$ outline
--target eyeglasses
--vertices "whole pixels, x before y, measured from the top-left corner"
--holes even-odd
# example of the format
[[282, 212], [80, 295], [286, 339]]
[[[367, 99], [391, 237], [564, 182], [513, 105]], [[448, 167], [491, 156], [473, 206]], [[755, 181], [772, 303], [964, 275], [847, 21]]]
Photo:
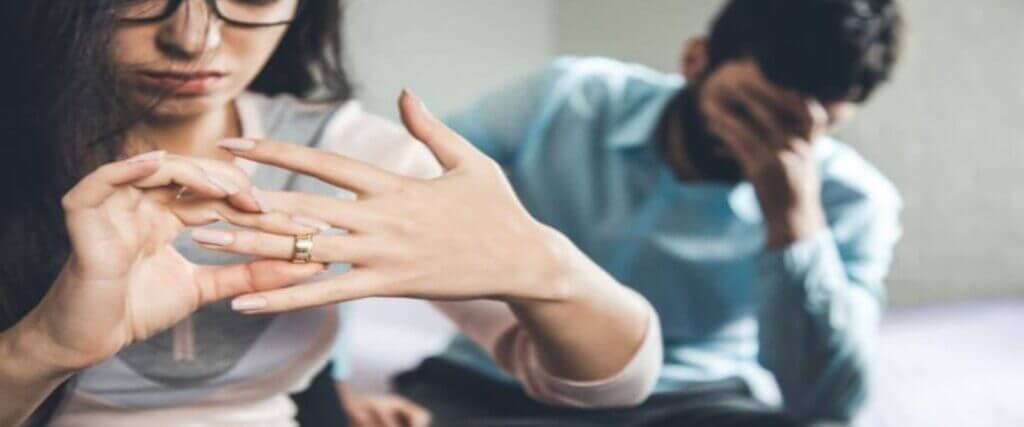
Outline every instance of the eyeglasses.
[[[283, 25], [291, 23], [298, 15], [304, 0], [205, 0], [210, 11], [224, 22], [234, 25], [246, 27], [261, 27]], [[173, 15], [180, 8], [181, 4], [190, 0], [123, 0], [115, 9], [116, 16], [122, 21], [130, 23], [150, 23], [163, 21]]]

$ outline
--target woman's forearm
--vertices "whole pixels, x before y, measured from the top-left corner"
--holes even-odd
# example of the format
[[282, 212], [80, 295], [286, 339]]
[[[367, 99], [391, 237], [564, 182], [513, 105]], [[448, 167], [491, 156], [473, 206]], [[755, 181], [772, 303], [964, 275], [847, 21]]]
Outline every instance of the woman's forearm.
[[47, 362], [47, 344], [40, 334], [27, 324], [31, 321], [27, 318], [9, 330], [0, 333], [0, 395], [5, 396], [0, 401], [0, 427], [16, 427], [25, 422], [42, 402], [61, 384], [71, 376], [73, 371]]
[[585, 255], [567, 239], [562, 238], [558, 275], [550, 278], [550, 286], [563, 290], [556, 300], [516, 302], [510, 304], [520, 323], [535, 341], [540, 362], [551, 375], [574, 381], [592, 381], [606, 379], [622, 371], [633, 359], [644, 340], [652, 323], [657, 321], [652, 308], [640, 295], [620, 284]]

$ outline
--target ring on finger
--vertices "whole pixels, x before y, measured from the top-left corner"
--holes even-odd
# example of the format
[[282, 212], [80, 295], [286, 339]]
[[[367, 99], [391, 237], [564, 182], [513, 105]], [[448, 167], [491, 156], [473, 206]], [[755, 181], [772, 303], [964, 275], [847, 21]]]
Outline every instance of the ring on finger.
[[311, 262], [312, 258], [313, 244], [313, 234], [303, 234], [294, 236], [294, 241], [291, 262], [297, 264], [305, 264]]

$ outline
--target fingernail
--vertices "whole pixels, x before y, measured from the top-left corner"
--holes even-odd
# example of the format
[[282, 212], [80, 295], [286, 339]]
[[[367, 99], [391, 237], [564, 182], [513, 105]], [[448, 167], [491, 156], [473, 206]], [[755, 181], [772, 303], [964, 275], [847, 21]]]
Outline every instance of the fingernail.
[[239, 138], [233, 138], [229, 139], [225, 139], [218, 142], [218, 146], [222, 148], [234, 151], [246, 151], [250, 150], [255, 147], [255, 141], [249, 139]]
[[162, 150], [158, 150], [145, 153], [132, 157], [126, 160], [126, 162], [131, 163], [138, 163], [154, 161], [159, 161], [163, 159], [166, 155], [166, 151]]
[[234, 183], [226, 179], [213, 175], [209, 175], [208, 179], [210, 183], [219, 188], [227, 194], [232, 195], [236, 194], [241, 190]]
[[824, 126], [829, 120], [829, 112], [820, 102], [815, 99], [808, 99], [806, 102], [812, 121], [812, 126]]
[[207, 229], [194, 229], [191, 234], [192, 239], [202, 244], [218, 246], [225, 246], [234, 242], [234, 235], [231, 233], [217, 230]]
[[262, 297], [240, 297], [232, 300], [232, 309], [236, 311], [246, 311], [259, 310], [267, 307], [268, 303], [266, 299]]
[[267, 197], [265, 193], [261, 189], [254, 187], [251, 189], [251, 193], [255, 201], [259, 208], [262, 213], [268, 213], [272, 211], [271, 206]]
[[293, 222], [302, 226], [313, 228], [318, 230], [322, 232], [331, 229], [331, 225], [319, 220], [312, 218], [301, 216], [296, 216], [292, 218]]
[[429, 113], [429, 111], [424, 102], [417, 96], [413, 93], [407, 89], [403, 89], [402, 95], [411, 98], [418, 106], [422, 111]]

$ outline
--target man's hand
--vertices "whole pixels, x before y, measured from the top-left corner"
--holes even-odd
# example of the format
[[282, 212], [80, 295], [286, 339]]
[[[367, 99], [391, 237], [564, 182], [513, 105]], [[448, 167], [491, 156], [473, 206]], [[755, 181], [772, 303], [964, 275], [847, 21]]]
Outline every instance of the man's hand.
[[354, 427], [428, 427], [431, 423], [431, 416], [428, 410], [398, 395], [384, 394], [380, 395], [370, 394], [362, 394], [351, 391], [343, 382], [337, 382], [336, 387], [350, 421]]
[[700, 106], [709, 123], [709, 129], [725, 142], [755, 188], [767, 226], [767, 245], [771, 248], [779, 248], [812, 236], [826, 227], [826, 218], [820, 200], [820, 180], [812, 146], [813, 142], [823, 133], [827, 123], [827, 112], [819, 103], [782, 88], [768, 81], [754, 61], [750, 60], [725, 65], [710, 78], [703, 87]]

